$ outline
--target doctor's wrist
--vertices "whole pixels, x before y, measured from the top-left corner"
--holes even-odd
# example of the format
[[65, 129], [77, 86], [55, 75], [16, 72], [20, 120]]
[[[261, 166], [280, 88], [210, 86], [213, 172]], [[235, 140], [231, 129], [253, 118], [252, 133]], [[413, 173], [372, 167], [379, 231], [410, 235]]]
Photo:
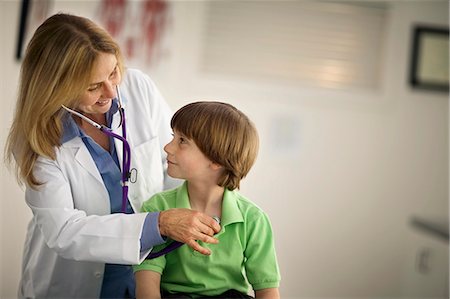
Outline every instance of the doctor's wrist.
[[160, 211], [158, 217], [158, 229], [161, 236], [164, 240], [168, 237], [165, 225], [166, 217], [165, 217], [167, 213], [166, 211]]
[[159, 212], [154, 212], [150, 213], [147, 213], [143, 226], [140, 241], [141, 251], [145, 251], [151, 248], [151, 247], [165, 243], [165, 238], [160, 235], [159, 227], [158, 226]]

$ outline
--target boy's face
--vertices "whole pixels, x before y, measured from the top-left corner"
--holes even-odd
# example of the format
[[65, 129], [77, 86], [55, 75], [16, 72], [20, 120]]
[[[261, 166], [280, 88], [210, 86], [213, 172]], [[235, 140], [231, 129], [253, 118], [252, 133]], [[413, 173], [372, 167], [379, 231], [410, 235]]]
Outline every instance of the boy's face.
[[167, 144], [164, 148], [167, 154], [168, 170], [168, 174], [172, 177], [186, 180], [190, 182], [200, 182], [213, 179], [217, 181], [219, 173], [220, 167], [205, 156], [198, 147], [193, 140], [187, 138], [182, 134], [175, 130], [174, 131], [173, 138], [171, 142]]

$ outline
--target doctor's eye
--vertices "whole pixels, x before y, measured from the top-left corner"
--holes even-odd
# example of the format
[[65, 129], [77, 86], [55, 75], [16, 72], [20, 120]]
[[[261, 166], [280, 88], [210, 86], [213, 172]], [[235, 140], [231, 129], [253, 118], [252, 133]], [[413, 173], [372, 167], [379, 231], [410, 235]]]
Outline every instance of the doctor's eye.
[[96, 84], [89, 87], [88, 90], [90, 92], [98, 90], [101, 86], [100, 82], [99, 84]]
[[116, 65], [113, 71], [110, 75], [110, 79], [114, 79], [118, 74], [118, 66]]

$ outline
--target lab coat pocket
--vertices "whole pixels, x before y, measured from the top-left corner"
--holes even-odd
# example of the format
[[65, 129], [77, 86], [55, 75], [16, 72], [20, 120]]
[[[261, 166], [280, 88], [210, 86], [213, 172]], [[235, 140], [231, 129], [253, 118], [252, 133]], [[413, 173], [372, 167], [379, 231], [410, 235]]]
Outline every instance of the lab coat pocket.
[[163, 158], [161, 154], [159, 138], [153, 137], [152, 139], [133, 148], [132, 147], [131, 162], [131, 179], [129, 190], [129, 198], [135, 209], [135, 211], [139, 211], [143, 201], [147, 200], [154, 194], [163, 190], [164, 175], [163, 168]]

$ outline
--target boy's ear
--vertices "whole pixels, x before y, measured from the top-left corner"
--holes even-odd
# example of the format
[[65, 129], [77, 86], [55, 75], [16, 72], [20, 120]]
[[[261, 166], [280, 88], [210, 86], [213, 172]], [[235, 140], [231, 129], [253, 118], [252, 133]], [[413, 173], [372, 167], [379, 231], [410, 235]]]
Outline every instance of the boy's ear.
[[210, 167], [214, 170], [219, 170], [223, 168], [222, 165], [219, 164], [214, 162], [211, 162]]

